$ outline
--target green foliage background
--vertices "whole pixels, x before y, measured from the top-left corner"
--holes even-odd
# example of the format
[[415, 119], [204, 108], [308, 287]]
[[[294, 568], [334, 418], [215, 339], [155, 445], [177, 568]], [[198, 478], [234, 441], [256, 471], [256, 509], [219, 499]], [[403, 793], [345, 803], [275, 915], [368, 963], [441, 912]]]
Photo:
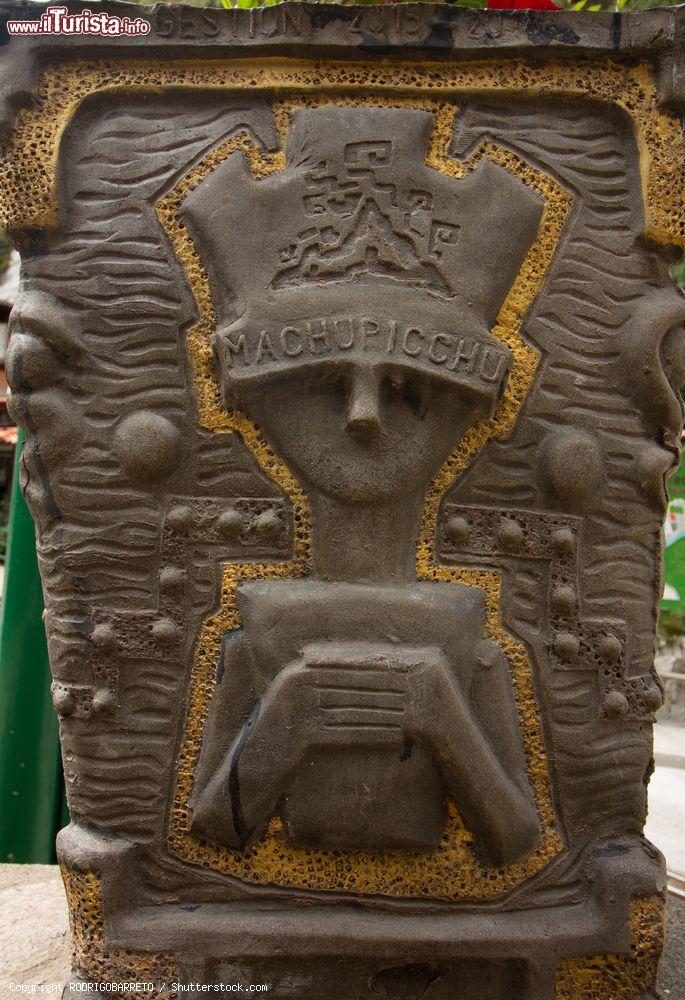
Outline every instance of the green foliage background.
[[[558, 5], [566, 10], [613, 11], [644, 10], [683, 2], [681, 0], [554, 0]], [[220, 8], [249, 8], [274, 5], [280, 0], [183, 0], [186, 4], [194, 6]], [[487, 8], [487, 0], [397, 0], [397, 2], [445, 2], [452, 6], [460, 6], [479, 9]], [[390, 1], [388, 0], [313, 0], [320, 3], [338, 3], [344, 5], [373, 5]], [[143, 5], [152, 5], [160, 0], [137, 0]]]

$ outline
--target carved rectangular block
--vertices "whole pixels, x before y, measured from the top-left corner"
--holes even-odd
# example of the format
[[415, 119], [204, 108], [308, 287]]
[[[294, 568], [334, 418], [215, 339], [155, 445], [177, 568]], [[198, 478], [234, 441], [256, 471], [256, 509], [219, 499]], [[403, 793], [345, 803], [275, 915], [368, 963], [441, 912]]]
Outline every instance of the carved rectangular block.
[[[23, 254], [23, 271], [8, 357], [13, 413], [28, 433], [22, 482], [37, 528], [52, 670], [72, 823], [58, 837], [74, 940], [73, 982], [144, 982], [147, 996], [171, 997], [183, 985], [265, 984], [275, 998], [425, 1000], [653, 997], [662, 936], [664, 860], [643, 838], [653, 716], [662, 698], [653, 660], [666, 474], [678, 460], [682, 415], [684, 301], [668, 274], [685, 239], [682, 60], [685, 13], [679, 9], [621, 16], [482, 12], [439, 6], [349, 8], [296, 4], [244, 12], [107, 3], [97, 7], [114, 18], [150, 19], [147, 34], [7, 36], [1, 71], [0, 221]], [[43, 18], [42, 6], [7, 5], [4, 22]]]

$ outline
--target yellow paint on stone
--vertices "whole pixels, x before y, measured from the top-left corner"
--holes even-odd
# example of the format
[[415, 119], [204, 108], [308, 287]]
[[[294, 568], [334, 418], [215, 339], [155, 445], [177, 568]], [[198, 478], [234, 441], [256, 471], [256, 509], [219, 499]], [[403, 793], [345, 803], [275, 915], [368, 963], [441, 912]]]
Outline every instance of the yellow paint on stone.
[[[458, 899], [495, 897], [540, 869], [562, 847], [555, 825], [544, 746], [529, 664], [524, 648], [504, 630], [500, 616], [500, 580], [498, 574], [440, 566], [434, 556], [436, 520], [442, 496], [489, 438], [509, 434], [534, 380], [539, 357], [521, 335], [520, 324], [542, 283], [570, 207], [570, 197], [554, 180], [510, 152], [485, 142], [465, 165], [446, 155], [459, 94], [490, 91], [514, 96], [571, 97], [610, 102], [625, 110], [634, 122], [640, 157], [647, 235], [658, 242], [685, 245], [685, 217], [681, 207], [685, 181], [685, 144], [677, 116], [658, 107], [652, 67], [601, 62], [527, 65], [523, 60], [452, 63], [331, 62], [322, 64], [275, 58], [239, 62], [154, 62], [143, 60], [64, 63], [46, 68], [33, 105], [19, 113], [8, 147], [0, 158], [0, 223], [10, 230], [51, 228], [57, 224], [56, 173], [61, 137], [84, 100], [92, 95], [160, 92], [168, 88], [287, 92], [298, 96], [275, 107], [282, 138], [290, 111], [324, 84], [344, 103], [365, 103], [373, 89], [372, 102], [425, 107], [434, 112], [434, 131], [426, 162], [458, 180], [485, 156], [514, 173], [544, 198], [545, 209], [536, 240], [492, 330], [514, 353], [514, 365], [506, 395], [494, 416], [473, 428], [436, 476], [426, 496], [417, 553], [417, 578], [460, 582], [485, 591], [488, 633], [505, 648], [510, 662], [530, 771], [544, 836], [537, 854], [504, 870], [491, 870], [478, 861], [454, 806], [440, 848], [424, 855], [305, 851], [289, 845], [276, 819], [260, 842], [243, 854], [193, 840], [187, 832], [187, 801], [223, 634], [240, 626], [235, 600], [239, 579], [305, 576], [309, 560], [311, 529], [308, 501], [291, 473], [244, 414], [222, 411], [209, 344], [215, 321], [208, 282], [178, 211], [184, 198], [197, 182], [227, 156], [239, 151], [248, 157], [255, 180], [285, 167], [285, 153], [267, 154], [257, 149], [248, 135], [237, 136], [216, 150], [157, 204], [158, 214], [184, 267], [201, 316], [188, 338], [200, 423], [212, 430], [241, 433], [260, 465], [292, 500], [295, 522], [294, 559], [280, 563], [225, 566], [220, 611], [205, 620], [191, 677], [191, 694], [169, 834], [171, 849], [186, 858], [253, 882], [361, 893]], [[633, 946], [630, 955], [568, 960], [560, 965], [557, 986], [559, 1000], [631, 997], [654, 981], [662, 934], [662, 900], [656, 897], [633, 902]], [[77, 966], [96, 979], [175, 973], [172, 959], [108, 952], [103, 941], [100, 884], [95, 874], [65, 872]]]
[[158, 986], [164, 983], [168, 984], [179, 979], [178, 967], [173, 955], [153, 955], [148, 953], [109, 949], [106, 944], [103, 926], [102, 889], [100, 878], [95, 873], [78, 871], [62, 866], [61, 870], [67, 898], [72, 946], [72, 968], [74, 973], [82, 975], [96, 983], [115, 984], [147, 983], [153, 985], [152, 989], [136, 990], [134, 995], [144, 997], [148, 1000], [160, 1000], [169, 995], [170, 990], [161, 991]]
[[300, 108], [326, 105], [404, 107], [425, 109], [433, 115], [433, 128], [426, 156], [426, 165], [459, 181], [487, 157], [511, 172], [540, 195], [545, 204], [537, 236], [498, 315], [493, 331], [511, 350], [515, 359], [508, 384], [495, 416], [473, 428], [438, 473], [426, 496], [417, 554], [417, 578], [460, 583], [486, 591], [487, 631], [505, 650], [510, 663], [529, 770], [542, 832], [540, 847], [528, 857], [500, 870], [488, 868], [478, 857], [453, 802], [448, 805], [448, 820], [440, 846], [435, 851], [411, 854], [403, 852], [328, 851], [296, 847], [287, 840], [279, 819], [273, 819], [265, 834], [243, 852], [195, 839], [189, 832], [188, 801], [216, 676], [216, 665], [224, 634], [241, 626], [235, 602], [239, 581], [258, 578], [289, 578], [306, 575], [310, 546], [310, 516], [302, 491], [244, 413], [223, 411], [210, 348], [216, 320], [208, 278], [181, 215], [183, 200], [227, 157], [239, 152], [248, 158], [255, 182], [287, 167], [285, 152], [262, 153], [248, 134], [240, 133], [212, 151], [157, 202], [157, 214], [184, 269], [201, 317], [189, 334], [188, 345], [201, 422], [208, 429], [240, 432], [262, 467], [292, 499], [297, 527], [294, 560], [281, 563], [225, 565], [220, 612], [204, 620], [190, 681], [190, 695], [169, 826], [169, 847], [179, 857], [250, 882], [294, 888], [418, 898], [481, 899], [500, 895], [542, 869], [563, 847], [556, 825], [545, 749], [530, 663], [525, 648], [505, 631], [499, 613], [500, 575], [441, 566], [433, 556], [436, 520], [441, 497], [490, 437], [508, 434], [534, 381], [539, 355], [521, 336], [521, 322], [542, 284], [571, 206], [571, 197], [556, 181], [512, 153], [487, 141], [464, 163], [447, 155], [458, 107], [431, 98], [314, 96], [276, 102], [274, 109], [276, 127], [285, 150], [293, 114]]
[[630, 906], [631, 945], [629, 954], [610, 954], [564, 960], [558, 964], [555, 994], [556, 1000], [637, 1000], [641, 993], [656, 986], [659, 959], [663, 948], [665, 919], [665, 901], [662, 896], [655, 896], [633, 899]]

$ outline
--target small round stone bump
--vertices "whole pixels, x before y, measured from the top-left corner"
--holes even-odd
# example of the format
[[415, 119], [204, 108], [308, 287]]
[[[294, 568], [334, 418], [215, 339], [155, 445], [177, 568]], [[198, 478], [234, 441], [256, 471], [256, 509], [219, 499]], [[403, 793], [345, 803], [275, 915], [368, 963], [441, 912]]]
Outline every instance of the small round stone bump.
[[663, 698], [662, 693], [657, 684], [652, 684], [645, 690], [643, 698], [646, 709], [651, 712], [657, 711], [663, 705]]
[[192, 527], [194, 520], [193, 511], [188, 505], [176, 505], [170, 509], [165, 522], [174, 530], [179, 531], [187, 531]]
[[179, 567], [170, 566], [163, 568], [160, 574], [160, 587], [163, 592], [175, 592], [179, 591], [184, 587], [186, 576], [185, 571]]
[[560, 585], [553, 588], [551, 598], [552, 606], [557, 612], [568, 613], [572, 611], [576, 602], [576, 594], [574, 588], [567, 585]]
[[569, 632], [559, 632], [554, 639], [554, 649], [558, 656], [563, 660], [569, 662], [575, 659], [578, 654], [580, 645], [577, 637]]
[[605, 695], [603, 703], [607, 715], [613, 718], [621, 718], [627, 716], [629, 709], [629, 703], [624, 693], [617, 690], [611, 690]]
[[235, 507], [231, 507], [223, 512], [219, 517], [217, 525], [219, 535], [225, 539], [234, 539], [239, 537], [245, 529], [245, 519], [243, 513]]
[[155, 641], [158, 645], [163, 646], [171, 645], [180, 638], [181, 631], [174, 621], [169, 618], [161, 618], [154, 622], [152, 626], [152, 634]]
[[[5, 392], [5, 403], [8, 414], [15, 423], [21, 426], [25, 427], [29, 419], [29, 402], [32, 394], [26, 391], [21, 391], [15, 388], [14, 391], [8, 386]], [[24, 452], [26, 452], [31, 439], [29, 439], [24, 446]]]
[[541, 446], [540, 452], [543, 462], [545, 485], [553, 495], [573, 507], [581, 506], [597, 492], [602, 480], [603, 464], [602, 455], [597, 442], [592, 435], [583, 430], [566, 426], [559, 427], [547, 434]]
[[53, 685], [52, 692], [52, 698], [56, 711], [62, 716], [68, 716], [72, 715], [76, 708], [76, 700], [73, 693], [68, 689], [60, 685]]
[[254, 522], [254, 526], [255, 530], [260, 537], [273, 538], [277, 536], [281, 529], [281, 519], [277, 511], [273, 509], [266, 509], [258, 514]]
[[91, 634], [91, 639], [94, 645], [99, 649], [103, 651], [111, 651], [117, 647], [117, 636], [115, 630], [109, 624], [100, 624], [95, 626]]
[[607, 633], [600, 638], [599, 645], [599, 651], [601, 656], [605, 663], [611, 665], [617, 662], [621, 654], [622, 648], [620, 640], [613, 634]]
[[574, 535], [570, 528], [559, 528], [554, 531], [551, 536], [551, 541], [554, 551], [561, 556], [567, 556], [572, 553], [574, 545]]
[[92, 709], [97, 714], [105, 714], [112, 711], [116, 708], [117, 702], [115, 693], [109, 689], [105, 688], [100, 688], [95, 691], [92, 701]]
[[141, 410], [127, 415], [121, 419], [114, 433], [112, 446], [124, 473], [131, 482], [148, 486], [168, 476], [178, 467], [182, 454], [182, 439], [179, 431], [173, 423], [161, 414], [147, 410]]
[[639, 484], [644, 493], [661, 502], [664, 485], [664, 477], [670, 468], [673, 460], [672, 453], [657, 443], [645, 443], [636, 451], [635, 464], [639, 479]]
[[17, 331], [12, 335], [7, 349], [5, 365], [9, 381], [13, 384], [26, 385], [32, 389], [38, 389], [51, 385], [61, 377], [62, 370], [57, 357], [47, 342], [36, 336]]
[[501, 519], [500, 523], [497, 530], [497, 536], [500, 543], [507, 550], [512, 551], [520, 548], [524, 538], [523, 530], [518, 522], [512, 519], [506, 517]]
[[467, 542], [471, 531], [471, 527], [468, 521], [462, 516], [454, 514], [448, 517], [445, 524], [445, 536], [448, 542], [454, 545], [459, 545]]

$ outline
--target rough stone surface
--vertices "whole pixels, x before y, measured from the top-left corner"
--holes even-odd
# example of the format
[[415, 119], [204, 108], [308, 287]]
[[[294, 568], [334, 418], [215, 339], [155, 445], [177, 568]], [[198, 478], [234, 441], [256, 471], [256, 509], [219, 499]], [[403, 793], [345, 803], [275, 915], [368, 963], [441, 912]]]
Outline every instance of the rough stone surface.
[[[664, 899], [664, 859], [643, 837], [652, 725], [663, 692], [653, 661], [666, 474], [679, 459], [685, 301], [669, 277], [676, 246], [685, 243], [680, 10], [627, 16], [499, 14], [430, 6], [359, 9], [291, 4], [253, 12], [112, 6], [97, 11], [153, 19], [148, 35], [8, 39], [0, 86], [7, 105], [0, 173], [1, 222], [22, 251], [24, 266], [7, 361], [14, 415], [28, 431], [22, 481], [37, 527], [48, 636], [72, 824], [58, 838], [75, 933], [75, 979], [150, 983], [149, 994], [166, 995], [169, 982], [267, 982], [276, 998], [447, 1000], [649, 997], [655, 989]], [[40, 6], [9, 6], [10, 15], [39, 18]]]
[[56, 866], [38, 865], [1, 865], [0, 871], [0, 998], [10, 1000], [20, 995], [12, 986], [37, 987], [34, 995], [38, 995], [41, 985], [52, 992], [44, 994], [59, 997], [59, 987], [68, 981], [70, 973], [70, 956], [67, 905], [59, 870]]
[[[0, 1000], [16, 1000], [17, 992], [9, 989], [9, 983], [32, 986], [65, 984], [69, 978], [70, 964], [67, 905], [59, 869], [55, 866], [31, 865], [1, 865], [0, 870], [0, 901], [3, 905], [0, 929]], [[685, 900], [669, 895], [664, 953], [660, 966], [659, 986], [668, 1000], [683, 1000], [685, 993], [683, 982], [685, 974]]]

